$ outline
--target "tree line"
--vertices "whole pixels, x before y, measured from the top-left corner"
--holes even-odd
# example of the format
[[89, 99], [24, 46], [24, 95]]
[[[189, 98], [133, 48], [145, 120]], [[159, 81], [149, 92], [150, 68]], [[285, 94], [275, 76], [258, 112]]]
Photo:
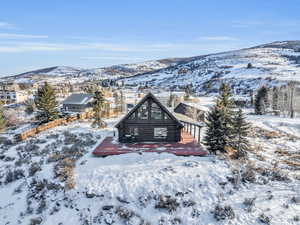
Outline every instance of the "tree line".
[[271, 112], [275, 115], [280, 116], [280, 115], [284, 116], [288, 116], [291, 118], [295, 118], [296, 92], [296, 82], [290, 81], [285, 85], [279, 86], [275, 86], [272, 88], [267, 88], [265, 85], [258, 89], [257, 93], [254, 100], [254, 104], [255, 114], [260, 115], [264, 115], [269, 112]]

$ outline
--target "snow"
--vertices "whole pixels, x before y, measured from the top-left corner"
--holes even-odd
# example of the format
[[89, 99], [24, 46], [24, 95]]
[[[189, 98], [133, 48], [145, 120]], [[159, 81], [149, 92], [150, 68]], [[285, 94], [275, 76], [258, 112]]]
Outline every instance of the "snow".
[[[33, 162], [41, 162], [42, 170], [32, 177], [27, 176], [30, 164], [24, 164], [19, 167], [25, 170], [26, 177], [8, 184], [0, 183], [0, 220], [4, 224], [29, 224], [30, 219], [41, 216], [45, 225], [62, 224], [80, 225], [85, 224], [110, 224], [119, 225], [124, 224], [141, 225], [141, 219], [152, 224], [159, 224], [159, 220], [164, 225], [175, 224], [174, 219], [180, 219], [182, 225], [217, 224], [241, 224], [245, 225], [260, 224], [258, 217], [263, 213], [271, 218], [271, 223], [276, 225], [297, 224], [293, 219], [300, 212], [300, 205], [292, 202], [292, 197], [299, 196], [300, 180], [295, 178], [299, 175], [299, 170], [293, 170], [285, 164], [285, 160], [293, 160], [285, 155], [279, 155], [275, 152], [280, 148], [290, 154], [299, 155], [300, 139], [293, 139], [285, 135], [292, 134], [299, 137], [299, 119], [277, 118], [273, 116], [256, 116], [248, 115], [247, 119], [258, 126], [271, 131], [285, 132], [280, 136], [272, 139], [265, 139], [259, 133], [255, 136], [249, 138], [253, 146], [261, 146], [264, 150], [250, 152], [249, 161], [255, 167], [263, 167], [273, 171], [275, 162], [277, 162], [277, 167], [287, 174], [291, 182], [272, 180], [265, 176], [258, 175], [258, 180], [254, 183], [249, 182], [233, 183], [229, 182], [228, 177], [233, 177], [233, 170], [244, 168], [246, 164], [236, 161], [229, 161], [219, 156], [195, 157], [181, 157], [164, 153], [132, 153], [123, 155], [100, 158], [93, 157], [91, 153], [95, 147], [107, 136], [112, 136], [114, 132], [113, 126], [119, 118], [107, 120], [109, 127], [104, 129], [94, 129], [90, 127], [90, 123], [76, 122], [68, 125], [55, 128], [40, 134], [36, 138], [11, 146], [8, 150], [0, 149], [0, 154], [18, 158], [17, 152], [19, 147], [38, 140], [45, 140], [45, 143], [36, 142], [40, 149], [48, 148], [48, 144], [56, 142], [56, 151], [62, 152], [64, 132], [68, 131], [84, 139], [84, 134], [91, 134], [96, 143], [85, 147], [86, 153], [78, 160], [74, 171], [75, 179], [75, 189], [55, 192], [47, 189], [45, 194], [46, 208], [40, 215], [34, 209], [33, 214], [26, 213], [27, 206], [26, 199], [32, 191], [28, 186], [34, 177], [39, 180], [43, 179], [64, 185], [62, 181], [54, 177], [54, 163], [47, 163], [48, 155], [31, 157]], [[235, 213], [235, 218], [231, 220], [217, 221], [214, 217], [212, 212], [217, 204], [231, 206]], [[159, 197], [167, 195], [176, 200], [180, 206], [172, 213], [165, 209], [156, 208]], [[15, 168], [15, 161], [4, 161], [0, 159], [0, 182], [8, 168]], [[118, 207], [135, 213], [127, 222], [117, 214]], [[243, 202], [247, 198], [256, 198], [253, 211], [248, 212]], [[208, 107], [213, 103], [213, 98], [200, 98], [200, 103]], [[32, 207], [38, 207], [39, 201], [33, 199]], [[60, 210], [53, 213], [52, 209], [58, 203]], [[23, 185], [20, 193], [15, 193], [16, 187]], [[196, 205], [188, 206], [184, 204], [193, 201]], [[57, 139], [51, 139], [48, 135], [58, 135]], [[114, 206], [109, 210], [104, 210], [103, 206]], [[91, 223], [83, 223], [85, 218]], [[93, 197], [86, 197], [87, 192]]]
[[[125, 83], [131, 85], [138, 85], [146, 83], [158, 87], [167, 87], [192, 85], [194, 92], [199, 93], [217, 89], [220, 82], [225, 81], [233, 85], [235, 89], [243, 94], [250, 90], [254, 90], [263, 85], [272, 86], [280, 84], [284, 84], [291, 80], [300, 82], [300, 70], [299, 63], [300, 52], [295, 49], [290, 49], [268, 46], [265, 47], [259, 46], [258, 47], [210, 55], [199, 57], [195, 60], [170, 67], [149, 73], [127, 78], [124, 78]], [[247, 68], [248, 63], [252, 64], [253, 68]], [[184, 68], [185, 72], [181, 73]]]
[[254, 124], [265, 129], [273, 131], [278, 131], [286, 133], [300, 138], [300, 118], [287, 118], [275, 116], [267, 116], [269, 115], [262, 116], [250, 115], [246, 118]]

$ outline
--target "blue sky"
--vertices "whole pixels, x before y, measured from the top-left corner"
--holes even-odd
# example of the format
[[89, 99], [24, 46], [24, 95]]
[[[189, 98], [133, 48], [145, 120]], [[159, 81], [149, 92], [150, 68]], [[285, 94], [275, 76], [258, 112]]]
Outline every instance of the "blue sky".
[[191, 56], [236, 49], [279, 40], [300, 40], [300, 0], [244, 1], [231, 0], [223, 1], [211, 0], [207, 1], [195, 0], [149, 0], [145, 1], [137, 0], [84, 0], [60, 0], [43, 1], [31, 0], [21, 1], [17, 0], [1, 1], [0, 16], [0, 76], [9, 75], [45, 67], [60, 65], [91, 68], [123, 63], [129, 63], [162, 58]]

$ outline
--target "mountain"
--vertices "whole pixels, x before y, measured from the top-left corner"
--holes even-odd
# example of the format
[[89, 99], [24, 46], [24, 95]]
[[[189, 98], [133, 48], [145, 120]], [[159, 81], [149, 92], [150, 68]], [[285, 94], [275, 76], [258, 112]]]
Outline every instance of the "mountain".
[[15, 76], [18, 77], [25, 77], [38, 75], [41, 76], [73, 76], [80, 73], [81, 69], [72, 67], [64, 66], [55, 66], [57, 67], [52, 67], [40, 69], [23, 73]]
[[244, 49], [232, 51], [193, 57], [165, 68], [160, 69], [156, 71], [136, 75], [128, 78], [124, 78], [125, 83], [132, 86], [147, 84], [153, 87], [161, 87], [172, 88], [183, 87], [190, 85], [192, 89], [198, 93], [208, 93], [215, 92], [218, 88], [221, 82], [227, 82], [231, 84], [235, 92], [239, 94], [244, 94], [251, 90], [255, 89], [262, 85], [272, 86], [286, 83], [291, 80], [300, 82], [300, 41], [284, 41], [280, 42], [275, 42]]
[[82, 70], [79, 75], [81, 77], [93, 77], [97, 78], [106, 79], [112, 78], [114, 79], [133, 76], [137, 74], [145, 73], [147, 72], [151, 72], [160, 69], [165, 68], [171, 65], [175, 62], [176, 64], [177, 60], [172, 61], [160, 60], [151, 60], [153, 61], [148, 61], [140, 63], [130, 64], [124, 64], [111, 66], [107, 67], [92, 69]]
[[178, 62], [186, 59], [180, 58], [176, 58], [172, 59], [154, 60], [139, 63], [127, 64], [115, 65], [107, 67], [98, 68], [90, 69], [84, 69], [72, 67], [64, 66], [58, 66], [40, 69], [27, 72], [5, 78], [19, 80], [23, 81], [25, 79], [32, 79], [36, 80], [40, 78], [41, 79], [53, 79], [62, 78], [70, 79], [71, 77], [78, 78], [83, 78], [90, 79], [94, 78], [99, 79], [114, 79], [132, 76], [139, 74], [158, 70], [159, 69], [165, 68]]

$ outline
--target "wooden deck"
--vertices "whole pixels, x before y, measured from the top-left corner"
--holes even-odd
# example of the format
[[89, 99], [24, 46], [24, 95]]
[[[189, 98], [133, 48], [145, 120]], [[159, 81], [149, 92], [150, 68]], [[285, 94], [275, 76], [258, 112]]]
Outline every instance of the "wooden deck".
[[180, 156], [203, 156], [207, 155], [207, 153], [202, 146], [198, 144], [192, 136], [183, 131], [181, 141], [176, 143], [140, 143], [126, 144], [120, 143], [113, 141], [113, 137], [106, 137], [101, 144], [99, 144], [93, 152], [93, 155], [98, 156], [103, 156], [116, 155], [137, 152], [155, 152], [160, 153], [165, 152], [174, 154]]

